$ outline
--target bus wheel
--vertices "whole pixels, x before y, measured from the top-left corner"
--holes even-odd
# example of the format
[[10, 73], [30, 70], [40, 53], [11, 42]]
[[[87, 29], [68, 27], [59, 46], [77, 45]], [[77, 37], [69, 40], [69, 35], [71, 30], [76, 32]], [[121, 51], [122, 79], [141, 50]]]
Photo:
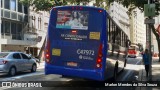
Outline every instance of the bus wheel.
[[125, 58], [124, 67], [126, 67], [127, 62], [127, 58], [126, 60]]
[[118, 65], [116, 65], [114, 69], [114, 75], [113, 80], [116, 81], [118, 73]]

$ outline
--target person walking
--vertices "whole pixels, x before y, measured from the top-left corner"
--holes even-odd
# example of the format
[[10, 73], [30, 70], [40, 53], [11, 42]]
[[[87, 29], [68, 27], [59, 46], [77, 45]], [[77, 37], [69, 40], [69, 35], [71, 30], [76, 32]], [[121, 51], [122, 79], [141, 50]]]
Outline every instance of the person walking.
[[145, 64], [146, 77], [148, 77], [149, 69], [150, 62], [149, 59], [149, 53], [148, 49], [145, 49], [145, 52], [142, 54], [143, 58], [144, 66]]
[[128, 57], [128, 50], [131, 44], [131, 42], [128, 38], [125, 43], [126, 45], [125, 55], [124, 56], [126, 60]]

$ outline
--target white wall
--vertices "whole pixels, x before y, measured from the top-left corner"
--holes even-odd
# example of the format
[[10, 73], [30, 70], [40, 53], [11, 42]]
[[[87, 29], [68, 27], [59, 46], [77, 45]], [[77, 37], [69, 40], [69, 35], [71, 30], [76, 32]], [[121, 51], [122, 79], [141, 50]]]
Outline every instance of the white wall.
[[118, 25], [129, 37], [130, 39], [130, 32], [129, 28], [130, 22], [129, 21], [129, 17], [126, 12], [127, 12], [127, 8], [126, 8], [122, 5], [116, 2], [113, 2], [113, 4], [111, 4], [109, 9], [108, 12], [109, 14]]
[[[49, 17], [50, 17], [49, 14], [50, 16], [49, 12], [42, 11], [36, 12], [32, 10], [32, 7], [30, 7], [30, 16], [31, 14], [29, 21], [30, 19], [30, 21], [29, 25], [30, 29], [34, 29], [32, 28], [36, 29], [37, 37], [39, 36], [43, 37], [42, 38], [40, 42], [36, 42], [38, 43], [34, 46], [37, 47], [39, 48], [40, 51], [40, 49], [42, 46], [44, 42], [46, 35], [46, 33], [48, 29]], [[34, 19], [32, 19], [32, 16], [36, 18]], [[40, 17], [41, 19], [41, 24], [40, 21]], [[37, 52], [39, 53], [39, 51]]]

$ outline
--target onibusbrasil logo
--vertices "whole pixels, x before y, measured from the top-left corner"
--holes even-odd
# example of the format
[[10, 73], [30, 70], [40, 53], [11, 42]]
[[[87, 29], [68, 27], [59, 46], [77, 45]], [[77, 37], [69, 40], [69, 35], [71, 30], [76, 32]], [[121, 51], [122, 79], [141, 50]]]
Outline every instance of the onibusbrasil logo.
[[2, 87], [10, 88], [13, 87], [42, 87], [42, 84], [41, 83], [31, 82], [2, 82]]

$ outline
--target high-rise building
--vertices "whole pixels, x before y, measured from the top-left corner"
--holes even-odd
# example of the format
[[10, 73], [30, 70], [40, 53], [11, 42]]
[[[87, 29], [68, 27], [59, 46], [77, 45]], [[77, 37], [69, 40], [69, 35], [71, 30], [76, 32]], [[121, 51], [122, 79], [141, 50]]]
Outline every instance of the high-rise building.
[[130, 17], [130, 26], [131, 24], [130, 29], [130, 38], [132, 43], [137, 44], [139, 43], [143, 45], [143, 48], [145, 48], [146, 42], [146, 25], [144, 24], [145, 16], [144, 18], [144, 13], [137, 8], [133, 10], [132, 11]]

